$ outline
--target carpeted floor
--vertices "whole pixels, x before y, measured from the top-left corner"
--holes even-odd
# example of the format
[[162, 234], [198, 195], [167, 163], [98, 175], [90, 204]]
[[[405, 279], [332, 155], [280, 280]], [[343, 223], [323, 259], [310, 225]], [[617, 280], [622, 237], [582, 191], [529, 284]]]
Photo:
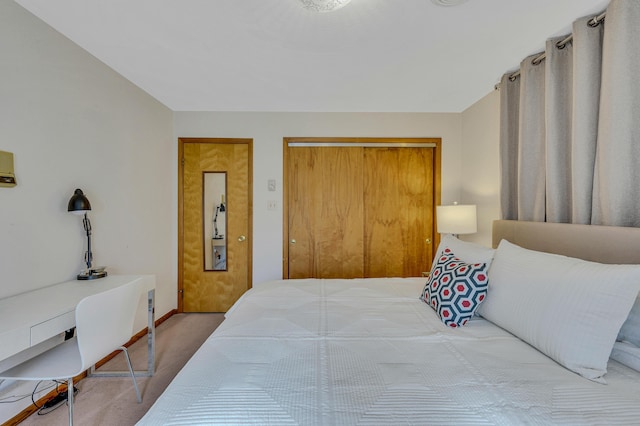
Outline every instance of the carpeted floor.
[[[156, 328], [156, 374], [152, 377], [138, 377], [137, 381], [143, 400], [142, 404], [137, 403], [134, 388], [130, 377], [115, 378], [95, 377], [86, 378], [76, 385], [79, 390], [75, 397], [74, 410], [74, 421], [75, 425], [108, 426], [123, 426], [134, 425], [150, 407], [192, 355], [223, 320], [223, 314], [175, 314]], [[58, 409], [45, 415], [34, 414], [22, 422], [21, 426], [34, 425], [68, 425], [68, 407], [63, 403]], [[138, 370], [145, 370], [147, 363], [147, 347], [146, 338], [142, 338], [129, 348], [134, 368]], [[98, 370], [126, 370], [126, 362], [123, 355], [119, 355]]]

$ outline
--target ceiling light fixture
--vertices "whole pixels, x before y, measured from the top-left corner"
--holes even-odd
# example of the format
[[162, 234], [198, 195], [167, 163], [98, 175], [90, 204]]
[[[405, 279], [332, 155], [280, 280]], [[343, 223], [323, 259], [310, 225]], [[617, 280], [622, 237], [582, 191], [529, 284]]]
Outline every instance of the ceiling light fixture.
[[330, 12], [341, 8], [348, 4], [352, 0], [299, 0], [302, 4], [305, 9], [316, 12]]
[[446, 7], [457, 6], [467, 2], [469, 0], [431, 0], [433, 4], [437, 6]]

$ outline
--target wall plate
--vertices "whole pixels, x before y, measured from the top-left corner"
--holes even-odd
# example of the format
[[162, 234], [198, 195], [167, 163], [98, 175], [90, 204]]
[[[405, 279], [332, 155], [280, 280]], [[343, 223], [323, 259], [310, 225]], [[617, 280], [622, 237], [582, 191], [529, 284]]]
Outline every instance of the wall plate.
[[0, 151], [0, 187], [12, 187], [16, 186], [16, 181], [14, 172], [14, 168], [13, 153], [8, 152], [4, 151]]

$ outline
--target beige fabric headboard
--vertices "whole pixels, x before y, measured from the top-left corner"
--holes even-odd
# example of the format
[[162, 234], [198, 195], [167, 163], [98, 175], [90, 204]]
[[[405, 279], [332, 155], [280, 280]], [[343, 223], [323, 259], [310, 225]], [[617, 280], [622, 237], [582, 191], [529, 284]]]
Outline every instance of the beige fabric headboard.
[[493, 224], [492, 244], [495, 249], [501, 240], [505, 239], [512, 243], [529, 249], [579, 258], [586, 260], [614, 264], [640, 264], [640, 228], [587, 225], [501, 220], [495, 220]]

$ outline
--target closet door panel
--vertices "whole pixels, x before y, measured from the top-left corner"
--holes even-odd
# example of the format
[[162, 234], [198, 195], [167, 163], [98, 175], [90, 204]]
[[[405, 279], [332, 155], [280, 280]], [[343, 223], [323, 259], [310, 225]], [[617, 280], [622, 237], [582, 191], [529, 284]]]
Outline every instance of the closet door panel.
[[420, 276], [421, 272], [429, 270], [432, 257], [432, 248], [434, 184], [434, 149], [426, 148], [365, 148], [364, 156], [364, 277], [399, 277]]
[[361, 147], [346, 148], [316, 147], [290, 148], [289, 159], [288, 227], [289, 245], [289, 278], [347, 278], [362, 277], [364, 262], [362, 248], [364, 240], [363, 233], [363, 152]]

